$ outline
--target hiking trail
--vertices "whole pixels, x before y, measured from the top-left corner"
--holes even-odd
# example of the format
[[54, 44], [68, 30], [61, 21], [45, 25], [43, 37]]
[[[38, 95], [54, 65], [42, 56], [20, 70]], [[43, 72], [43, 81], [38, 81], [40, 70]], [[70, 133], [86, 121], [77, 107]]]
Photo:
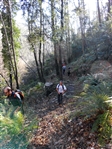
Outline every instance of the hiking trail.
[[[82, 118], [78, 117], [79, 118], [75, 117], [74, 113], [81, 110], [81, 107], [76, 105], [80, 102], [80, 99], [73, 98], [76, 94], [81, 92], [82, 87], [76, 79], [63, 83], [65, 84], [67, 88], [67, 92], [63, 99], [63, 105], [59, 106], [57, 102], [57, 93], [55, 92], [51, 94], [49, 98], [45, 99], [39, 104], [35, 105], [36, 114], [37, 114], [39, 121], [39, 127], [35, 133], [34, 137], [32, 138], [31, 143], [28, 147], [28, 149], [92, 149], [92, 147], [96, 149], [100, 149], [99, 145], [96, 143], [96, 139], [95, 134], [91, 134], [91, 128], [90, 124], [93, 122], [91, 121], [84, 122]], [[70, 115], [75, 118], [70, 119]]]

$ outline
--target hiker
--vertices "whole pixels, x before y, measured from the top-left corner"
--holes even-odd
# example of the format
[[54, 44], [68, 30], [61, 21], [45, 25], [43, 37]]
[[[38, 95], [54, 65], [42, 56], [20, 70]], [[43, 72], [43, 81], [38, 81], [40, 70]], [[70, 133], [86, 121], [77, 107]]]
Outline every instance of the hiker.
[[63, 76], [65, 73], [66, 69], [66, 65], [64, 64], [63, 63], [62, 70]]
[[14, 114], [12, 113], [19, 111], [20, 110], [24, 115], [23, 104], [20, 96], [17, 92], [13, 91], [12, 90], [10, 87], [5, 87], [4, 90], [5, 97], [6, 95], [9, 100], [9, 104], [13, 106], [14, 110], [11, 114], [11, 116], [12, 118]]
[[70, 70], [70, 66], [68, 69], [68, 75], [69, 77], [71, 73]]
[[58, 85], [57, 84], [56, 88], [58, 95], [58, 101], [59, 105], [63, 103], [62, 102], [63, 95], [66, 91], [67, 89], [65, 85], [64, 85], [62, 81], [60, 81]]

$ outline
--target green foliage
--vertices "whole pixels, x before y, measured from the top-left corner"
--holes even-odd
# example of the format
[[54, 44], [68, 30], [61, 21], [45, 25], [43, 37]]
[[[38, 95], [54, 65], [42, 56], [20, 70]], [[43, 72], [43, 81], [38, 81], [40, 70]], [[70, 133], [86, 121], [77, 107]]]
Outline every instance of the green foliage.
[[44, 84], [42, 82], [38, 82], [35, 86], [29, 89], [31, 91], [29, 92], [35, 93], [36, 91], [36, 93], [43, 90], [43, 88]]
[[98, 58], [103, 59], [107, 59], [112, 52], [111, 47], [110, 49], [111, 45], [111, 38], [112, 40], [111, 30], [112, 18], [111, 20], [102, 22], [101, 26], [99, 28], [99, 24], [98, 23], [94, 21], [93, 23], [94, 23], [91, 29], [90, 27], [87, 31], [86, 37], [88, 41], [88, 49], [90, 49], [92, 51], [96, 52], [96, 53], [98, 57]]
[[[38, 123], [37, 119], [33, 119], [33, 117], [31, 121], [29, 121], [27, 115], [25, 116], [24, 117], [20, 111], [16, 112], [15, 111], [14, 107], [9, 105], [8, 104], [7, 100], [3, 103], [2, 101], [0, 104], [0, 147], [3, 149], [9, 148], [14, 149], [18, 149], [16, 148], [22, 149], [26, 149], [28, 144], [29, 138], [31, 137], [33, 129], [37, 129], [37, 123]], [[10, 115], [12, 115], [12, 112], [14, 116], [11, 119]]]
[[15, 75], [18, 76], [17, 71], [16, 63], [17, 63], [19, 53], [18, 49], [20, 48], [20, 43], [18, 39], [19, 39], [20, 35], [20, 31], [17, 27], [15, 23], [14, 19], [12, 19], [10, 15], [4, 13], [3, 16], [3, 26], [1, 30], [2, 30], [2, 55], [5, 69], [6, 67], [8, 71], [7, 75], [11, 78], [9, 79], [10, 81], [10, 86], [15, 79], [17, 83], [18, 81], [17, 77], [15, 77]]
[[20, 30], [16, 25], [15, 20], [12, 20], [13, 30], [13, 34], [14, 46], [16, 55], [17, 57], [19, 53], [18, 49], [22, 48], [21, 47], [19, 39], [20, 35]]
[[23, 86], [22, 85], [22, 90], [25, 90], [25, 97], [29, 100], [25, 101], [28, 103], [29, 102], [32, 102], [29, 104], [33, 103], [33, 105], [35, 101], [39, 101], [40, 99], [40, 102], [42, 98], [44, 93], [44, 83], [35, 81], [33, 81], [30, 83], [26, 86], [27, 85]]
[[[109, 140], [111, 136], [112, 132], [111, 126], [112, 124], [111, 116], [112, 108], [112, 104], [110, 104], [109, 99], [109, 98], [112, 94], [112, 83], [108, 81], [103, 81], [101, 82], [93, 77], [94, 76], [87, 76], [85, 81], [84, 82], [83, 92], [80, 95], [82, 99], [81, 103], [77, 106], [82, 106], [82, 112], [81, 110], [80, 115], [82, 115], [87, 119], [92, 117], [95, 118], [95, 119], [92, 130], [93, 131], [97, 132], [98, 136], [99, 143], [103, 145], [104, 142], [105, 144], [105, 141]], [[79, 113], [78, 114], [79, 116]]]
[[54, 59], [54, 55], [52, 54], [51, 54], [47, 56], [46, 54], [46, 58], [44, 68], [44, 74], [47, 76], [51, 74], [52, 74], [53, 71], [55, 67]]
[[3, 93], [3, 89], [6, 84], [5, 79], [4, 81], [3, 77], [0, 76], [0, 97], [1, 97]]
[[[5, 67], [9, 69], [9, 64], [11, 60], [12, 58], [13, 60], [12, 52], [12, 48], [11, 50], [12, 45], [11, 45], [12, 41], [11, 42], [12, 38], [11, 40], [10, 35], [11, 37], [10, 33], [11, 35], [10, 30], [10, 26], [7, 24], [9, 23], [8, 20], [8, 15], [7, 17], [5, 13], [3, 16], [4, 24], [4, 25], [1, 30], [2, 30], [2, 46], [3, 44], [2, 54], [4, 62]], [[20, 45], [19, 39], [20, 35], [20, 31], [16, 25], [15, 20], [11, 18], [12, 20], [13, 35], [13, 42], [15, 51], [15, 55], [18, 56], [18, 48], [19, 50], [21, 46]], [[8, 41], [11, 46], [10, 45], [9, 47], [6, 39], [6, 34], [7, 34]], [[5, 33], [4, 26], [6, 29], [6, 31], [7, 33]], [[9, 50], [10, 47], [10, 52]]]
[[72, 42], [71, 46], [72, 52], [72, 60], [77, 60], [82, 54], [81, 40], [81, 38], [76, 36], [75, 34], [72, 34]]
[[28, 37], [28, 39], [29, 43], [34, 44], [37, 42], [37, 35], [35, 33], [31, 33]]
[[39, 92], [39, 90], [43, 90], [44, 84], [45, 83], [39, 82], [38, 83], [36, 86], [36, 88]]
[[111, 124], [110, 126], [110, 121], [111, 115], [109, 110], [106, 111], [102, 114], [98, 115], [96, 121], [94, 122], [92, 130], [93, 132], [96, 131], [98, 132], [98, 135], [100, 144], [104, 145], [105, 141], [108, 141], [109, 140], [112, 133]]

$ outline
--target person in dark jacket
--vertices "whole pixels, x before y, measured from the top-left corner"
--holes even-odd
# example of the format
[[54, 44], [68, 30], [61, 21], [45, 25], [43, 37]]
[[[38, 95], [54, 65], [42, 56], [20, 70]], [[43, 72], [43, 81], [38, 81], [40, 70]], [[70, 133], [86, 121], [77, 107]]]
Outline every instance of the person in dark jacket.
[[13, 106], [13, 108], [14, 108], [12, 113], [11, 116], [12, 117], [14, 113], [14, 112], [21, 111], [23, 113], [24, 113], [23, 106], [23, 104], [21, 98], [19, 94], [13, 91], [12, 90], [10, 87], [5, 87], [4, 90], [5, 97], [6, 95], [9, 100], [9, 104]]
[[69, 66], [68, 71], [68, 75], [69, 77], [71, 73], [70, 68]]

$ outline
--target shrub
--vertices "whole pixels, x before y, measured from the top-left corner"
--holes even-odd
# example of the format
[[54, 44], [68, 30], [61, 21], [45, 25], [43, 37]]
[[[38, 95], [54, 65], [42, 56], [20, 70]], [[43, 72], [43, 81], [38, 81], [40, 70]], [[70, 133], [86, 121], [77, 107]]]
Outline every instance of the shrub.
[[94, 79], [95, 78], [89, 78], [88, 80], [84, 81], [84, 83], [83, 92], [80, 94], [83, 100], [81, 104], [79, 104], [83, 106], [83, 111], [82, 109], [81, 115], [85, 116], [85, 120], [87, 117], [87, 119], [93, 117], [95, 118], [94, 125], [93, 123], [92, 131], [93, 131], [97, 132], [98, 136], [99, 143], [103, 145], [104, 142], [110, 139], [112, 132], [112, 128], [111, 130], [112, 124], [111, 114], [112, 112], [112, 103], [108, 102], [110, 98], [109, 97], [112, 93], [112, 83], [107, 81], [108, 82], [104, 81], [100, 82], [99, 81]]
[[28, 120], [27, 115], [26, 117], [22, 115], [23, 114], [19, 111], [15, 113], [13, 113], [13, 118], [10, 118], [10, 113], [11, 115], [14, 110], [14, 107], [10, 106], [9, 106], [7, 102], [3, 103], [0, 103], [0, 148], [5, 149], [22, 149], [26, 149], [28, 144], [29, 138], [31, 137], [32, 133], [32, 132], [36, 127], [37, 129], [37, 119], [34, 119], [31, 121]]

